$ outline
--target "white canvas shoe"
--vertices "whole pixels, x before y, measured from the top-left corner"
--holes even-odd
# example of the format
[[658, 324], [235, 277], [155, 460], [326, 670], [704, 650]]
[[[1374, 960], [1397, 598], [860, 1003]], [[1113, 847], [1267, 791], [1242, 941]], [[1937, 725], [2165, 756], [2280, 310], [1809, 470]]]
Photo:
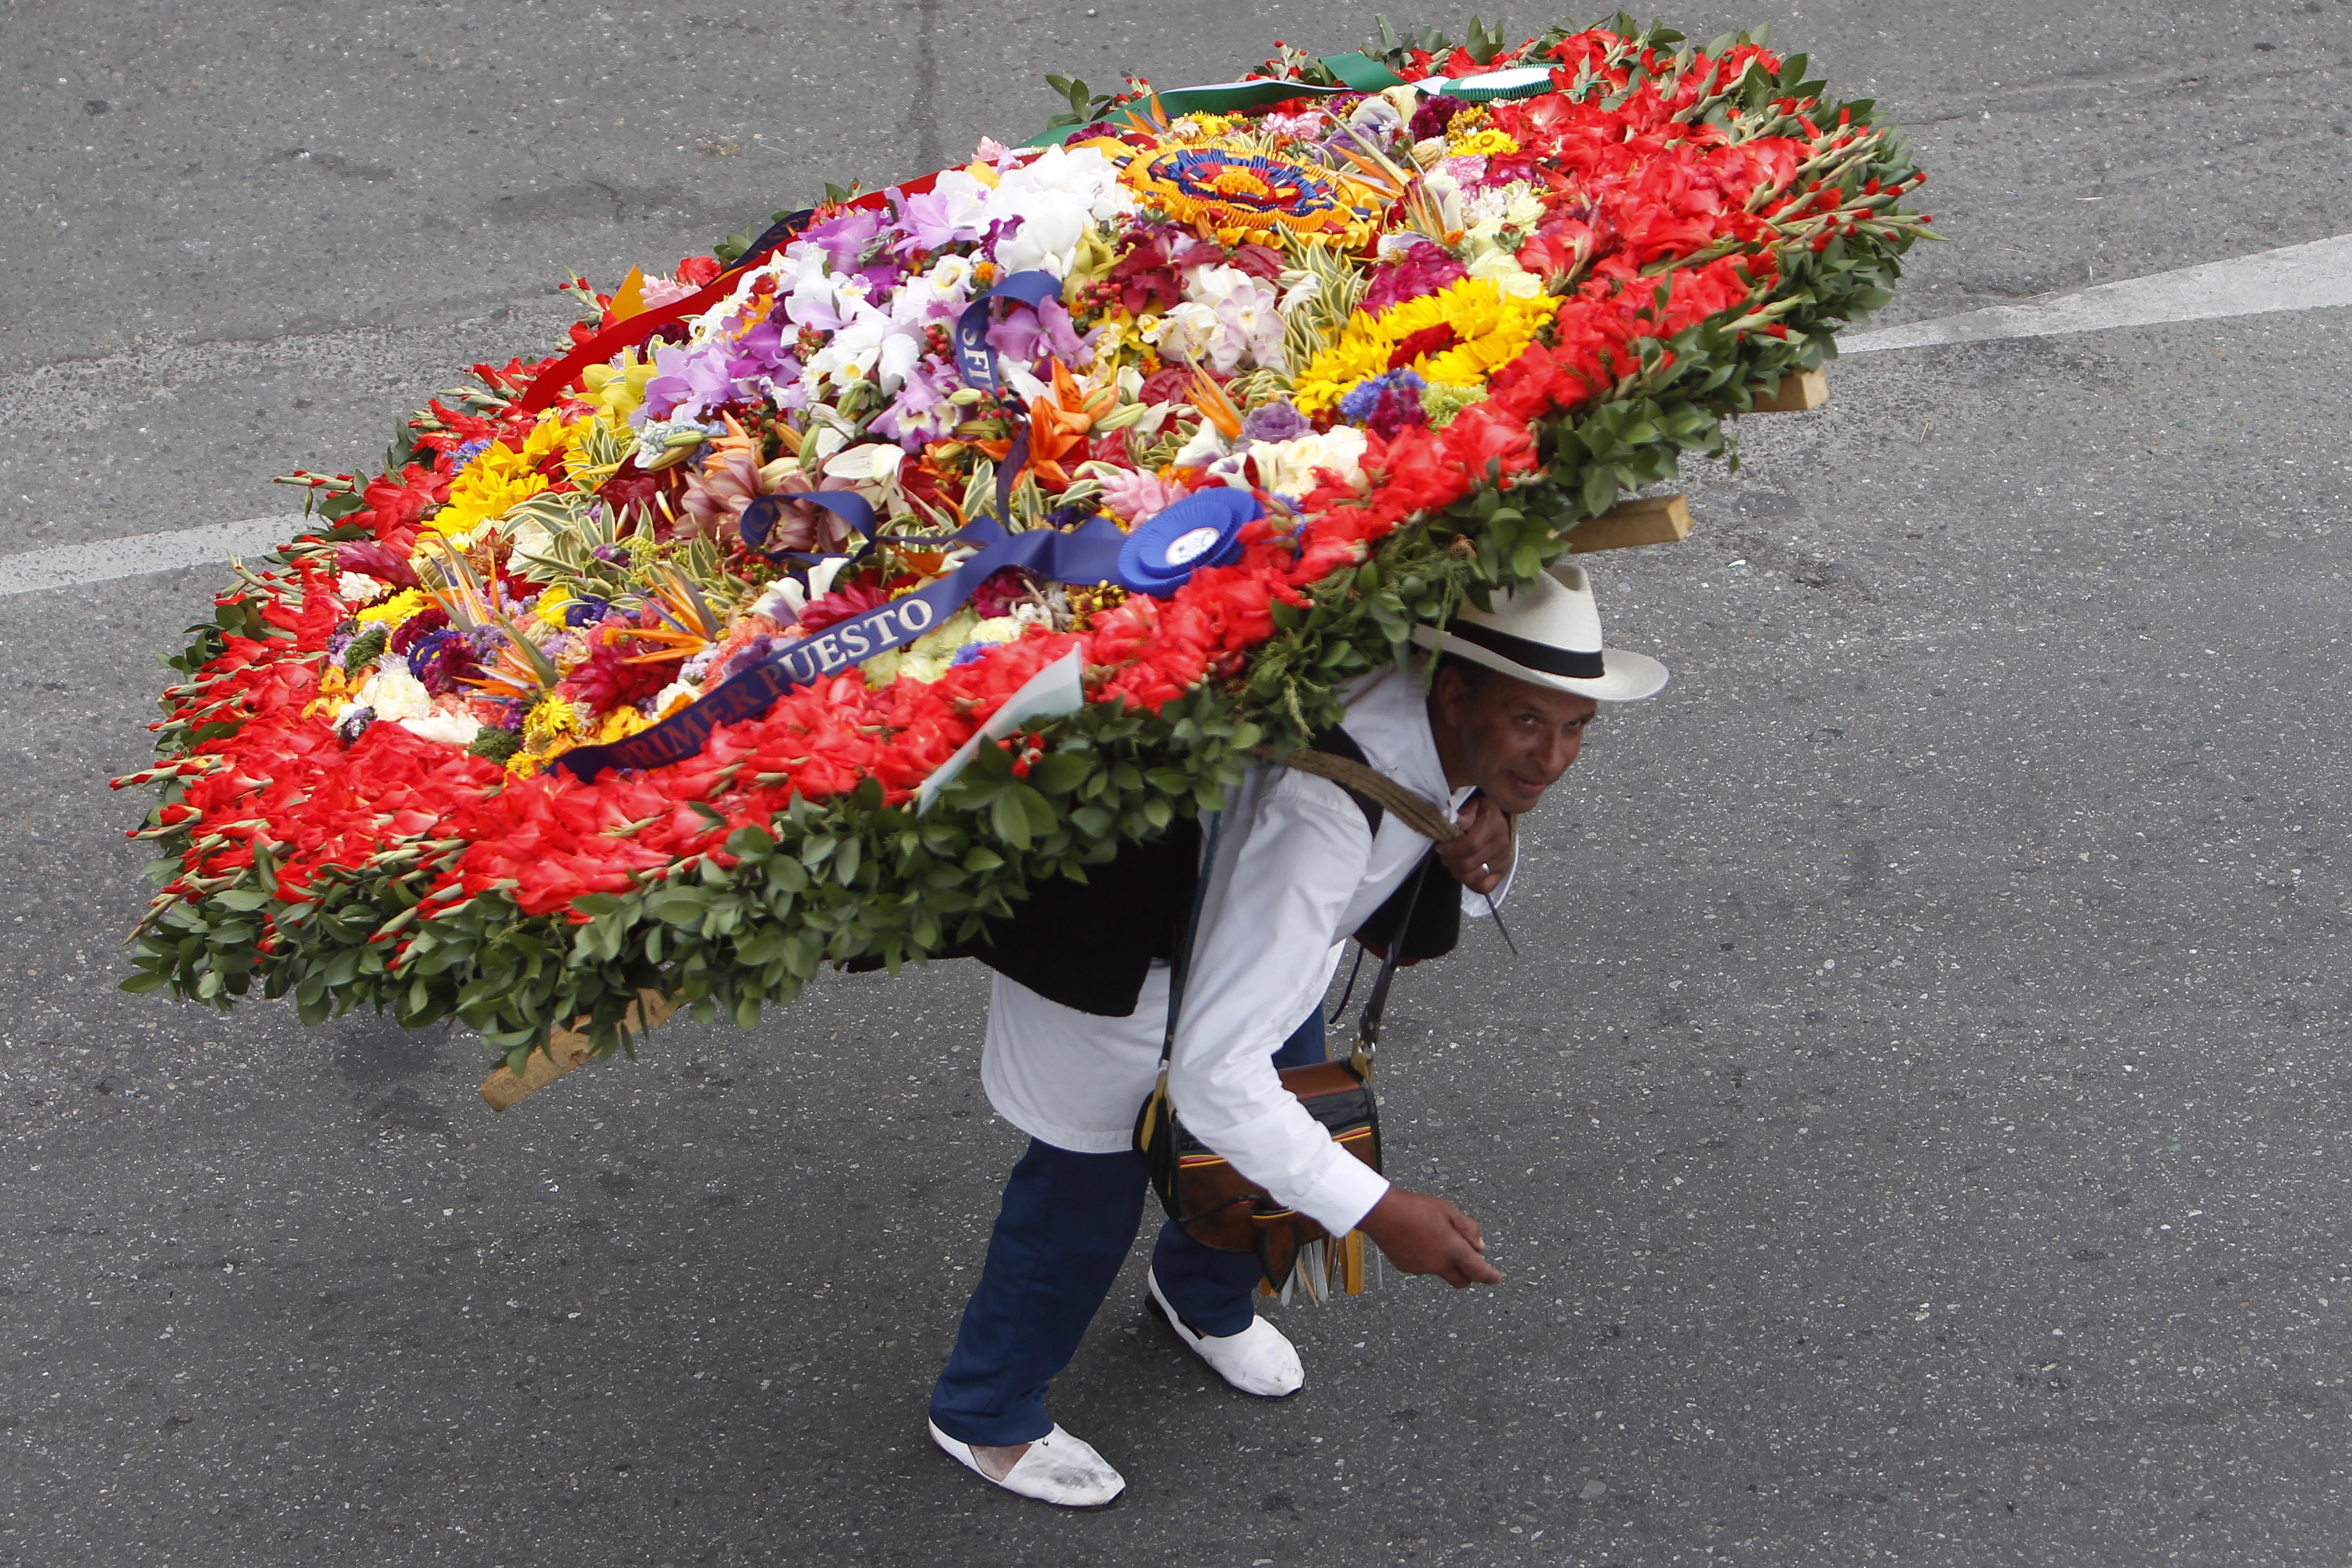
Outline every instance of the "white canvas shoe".
[[1281, 1331], [1263, 1317], [1254, 1317], [1248, 1329], [1230, 1336], [1205, 1336], [1190, 1331], [1162, 1292], [1154, 1275], [1147, 1274], [1148, 1303], [1183, 1343], [1200, 1356], [1233, 1388], [1257, 1397], [1284, 1398], [1297, 1393], [1304, 1384], [1303, 1364], [1294, 1346]]
[[983, 1479], [1017, 1495], [1067, 1509], [1088, 1510], [1108, 1507], [1124, 1490], [1124, 1479], [1091, 1446], [1055, 1425], [1046, 1436], [1030, 1443], [1017, 1460], [1001, 1475], [990, 1473], [971, 1447], [948, 1436], [933, 1423], [927, 1423], [932, 1439], [946, 1453]]

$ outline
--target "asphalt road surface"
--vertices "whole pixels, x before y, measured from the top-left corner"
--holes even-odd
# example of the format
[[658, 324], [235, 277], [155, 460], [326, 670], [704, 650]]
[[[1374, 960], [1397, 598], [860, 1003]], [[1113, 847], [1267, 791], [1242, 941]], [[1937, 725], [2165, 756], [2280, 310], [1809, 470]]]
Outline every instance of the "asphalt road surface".
[[[1825, 410], [1748, 421], [1743, 468], [1687, 475], [1699, 530], [1681, 547], [1597, 562], [1612, 637], [1676, 670], [1660, 700], [1605, 716], [1577, 771], [1530, 824], [1508, 954], [1491, 937], [1401, 982], [1384, 1081], [1393, 1173], [1477, 1214], [1507, 1282], [1457, 1295], [1424, 1279], [1279, 1316], [1309, 1367], [1305, 1394], [1269, 1407], [1225, 1392], [1141, 1312], [1131, 1272], [1055, 1394], [1055, 1412], [1131, 1479], [1116, 1510], [1069, 1517], [988, 1490], [929, 1448], [921, 1416], [1016, 1141], [978, 1093], [979, 970], [834, 979], [752, 1034], [680, 1024], [499, 1118], [476, 1100], [477, 1042], [362, 1017], [307, 1032], [276, 1005], [218, 1016], [114, 991], [141, 856], [105, 779], [142, 764], [162, 648], [222, 578], [200, 568], [0, 598], [9, 854], [0, 1015], [0, 1560], [28, 1564], [590, 1563], [2341, 1563], [2352, 1536], [2347, 913], [2347, 313], [2337, 308], [1879, 353], [1836, 366]], [[459, 363], [550, 343], [566, 267], [609, 284], [846, 178], [909, 174], [1045, 118], [1045, 70], [1213, 81], [1282, 38], [1351, 47], [1371, 16], [1331, 5], [1102, 0], [1098, 7], [546, 3], [224, 5], [17, 0], [2, 10], [0, 552], [89, 543], [285, 510], [273, 472], [355, 467]], [[2340, 0], [2051, 5], [1852, 4], [1675, 15], [1696, 36], [1759, 20], [1915, 128], [1941, 229], [1885, 321], [1919, 321], [2352, 232], [2352, 8]]]

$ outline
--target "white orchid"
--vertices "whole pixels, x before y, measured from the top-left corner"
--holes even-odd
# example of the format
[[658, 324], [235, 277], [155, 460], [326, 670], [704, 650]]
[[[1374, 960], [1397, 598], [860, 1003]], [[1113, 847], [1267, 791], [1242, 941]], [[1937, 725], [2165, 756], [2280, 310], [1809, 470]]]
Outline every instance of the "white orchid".
[[998, 238], [994, 258], [1005, 273], [1042, 269], [1059, 279], [1067, 277], [1080, 237], [1094, 225], [1133, 212], [1136, 201], [1119, 180], [1118, 168], [1096, 150], [1053, 147], [1024, 166], [1004, 173], [989, 198], [987, 215], [992, 222], [1017, 220], [1017, 226]]

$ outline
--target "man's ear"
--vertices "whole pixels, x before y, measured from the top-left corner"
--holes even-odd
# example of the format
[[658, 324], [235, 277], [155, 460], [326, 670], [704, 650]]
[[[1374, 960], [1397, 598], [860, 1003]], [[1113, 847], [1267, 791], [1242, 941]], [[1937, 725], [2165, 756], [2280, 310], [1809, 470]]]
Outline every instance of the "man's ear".
[[1433, 677], [1432, 689], [1443, 711], [1450, 715], [1459, 713], [1469, 694], [1471, 683], [1457, 664], [1448, 661], [1440, 665]]

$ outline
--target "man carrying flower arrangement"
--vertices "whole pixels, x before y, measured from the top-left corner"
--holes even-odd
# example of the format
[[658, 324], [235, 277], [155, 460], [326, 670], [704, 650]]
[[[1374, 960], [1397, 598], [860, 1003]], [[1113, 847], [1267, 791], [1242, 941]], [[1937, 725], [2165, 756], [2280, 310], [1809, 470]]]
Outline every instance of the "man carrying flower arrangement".
[[[1685, 457], [1727, 449], [1725, 422], [1830, 353], [1841, 325], [1883, 304], [1927, 216], [1902, 209], [1925, 176], [1869, 102], [1826, 98], [1801, 58], [1743, 32], [1700, 48], [1669, 28], [1548, 27], [1517, 47], [1433, 33], [1318, 61], [1287, 48], [1244, 81], [1104, 100], [1072, 83], [1068, 132], [866, 194], [836, 193], [611, 294], [572, 285], [589, 313], [547, 357], [475, 366], [468, 384], [408, 416], [383, 473], [298, 476], [322, 515], [285, 550], [240, 567], [169, 664], [155, 766], [116, 782], [159, 785], [139, 836], [159, 887], [136, 932], [134, 991], [288, 998], [310, 1024], [364, 1005], [476, 1029], [502, 1060], [495, 1105], [641, 1026], [654, 1000], [753, 1025], [832, 963], [894, 965], [973, 944], [998, 971], [987, 1074], [992, 1098], [1036, 1141], [1019, 1166], [934, 1416], [940, 1443], [992, 1481], [1079, 1506], [1122, 1483], [1043, 1403], [1136, 1233], [1142, 1176], [1255, 1180], [1249, 1223], [1271, 1218], [1293, 1239], [1353, 1228], [1409, 1270], [1489, 1280], [1475, 1226], [1436, 1198], [1397, 1191], [1349, 1156], [1376, 1137], [1358, 1064], [1277, 1068], [1340, 943], [1403, 895], [1398, 958], [1444, 951], [1419, 942], [1422, 834], [1473, 897], [1501, 889], [1510, 818], [1571, 760], [1592, 703], [1648, 694], [1664, 672], [1607, 655], [1580, 573], [1540, 575]], [[1150, 1298], [1228, 1380], [1279, 1395], [1302, 1374], [1280, 1333], [1255, 1321], [1252, 1258], [1203, 1253], [1179, 1235], [1156, 1247]], [[1434, 683], [1394, 672], [1338, 687], [1345, 721], [1307, 752], [1243, 775], [1259, 741], [1330, 724], [1335, 681], [1386, 668], [1463, 598]], [[1072, 919], [1040, 939], [1076, 868], [1137, 870], [1133, 917]], [[1365, 1138], [1327, 1111], [1315, 1075], [1351, 1074]], [[1015, 757], [1005, 726], [1049, 714]]]
[[[1343, 948], [1433, 854], [1474, 917], [1512, 878], [1513, 825], [1572, 763], [1599, 702], [1642, 700], [1664, 686], [1667, 672], [1647, 657], [1602, 647], [1597, 609], [1582, 570], [1563, 566], [1485, 612], [1465, 606], [1447, 627], [1434, 676], [1386, 670], [1353, 685], [1343, 727], [1349, 748], [1392, 784], [1445, 805], [1464, 831], [1433, 851], [1397, 812], [1375, 816], [1333, 780], [1289, 768], [1260, 767], [1232, 795], [1215, 829], [1168, 1068], [1169, 1095], [1192, 1133], [1275, 1198], [1339, 1236], [1360, 1228], [1402, 1272], [1436, 1275], [1457, 1288], [1500, 1281], [1475, 1222], [1445, 1199], [1397, 1187], [1348, 1152], [1282, 1084], [1276, 1070], [1324, 1059], [1321, 1000]], [[1160, 1068], [1171, 965], [1153, 962], [1129, 1013], [1108, 1018], [1054, 999], [1098, 997], [1096, 974], [1061, 980], [1007, 952], [994, 977], [982, 1076], [994, 1110], [1033, 1140], [1010, 1177], [980, 1280], [930, 1403], [929, 1433], [941, 1448], [992, 1483], [1025, 1497], [1079, 1509], [1110, 1503], [1125, 1481], [1100, 1455], [1047, 1416], [1045, 1395], [1111, 1286], [1139, 1227], [1146, 1165], [1133, 1148], [1137, 1115]], [[1171, 1221], [1155, 1243], [1146, 1301], [1182, 1342], [1242, 1393], [1283, 1398], [1302, 1387], [1303, 1367], [1287, 1338], [1254, 1311], [1260, 1258], [1208, 1249]]]

